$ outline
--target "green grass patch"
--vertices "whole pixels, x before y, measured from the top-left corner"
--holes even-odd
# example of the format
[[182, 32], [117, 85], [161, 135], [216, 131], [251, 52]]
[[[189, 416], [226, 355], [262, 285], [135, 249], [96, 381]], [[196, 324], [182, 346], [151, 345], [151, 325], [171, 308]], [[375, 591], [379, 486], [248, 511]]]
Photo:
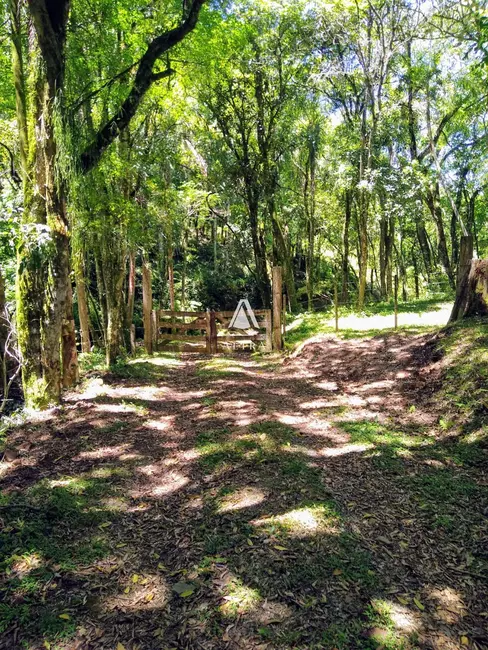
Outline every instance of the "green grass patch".
[[[360, 313], [354, 306], [339, 306], [339, 336], [345, 339], [383, 335], [395, 332], [393, 319], [394, 311], [393, 301], [367, 304]], [[288, 324], [288, 330], [286, 336], [286, 348], [293, 348], [308, 339], [315, 336], [335, 333], [334, 318], [334, 311], [332, 307], [320, 312], [305, 312], [299, 315]], [[426, 313], [439, 311], [450, 297], [443, 298], [438, 297], [431, 299], [414, 300], [398, 304], [398, 314], [412, 314], [419, 315]], [[399, 331], [408, 332], [412, 334], [423, 333], [437, 329], [433, 326], [425, 326], [420, 323], [407, 323], [401, 325]], [[365, 328], [364, 325], [368, 323], [367, 319], [375, 316], [384, 317], [391, 317], [391, 326], [383, 321], [379, 327], [374, 326], [375, 320], [371, 320], [371, 327]], [[347, 326], [340, 320], [348, 317], [355, 317], [361, 320], [362, 327]]]
[[[160, 353], [156, 355], [139, 354], [135, 359], [127, 356], [120, 359], [108, 369], [109, 373], [117, 378], [124, 379], [130, 379], [150, 382], [160, 380], [165, 374], [167, 370], [178, 366], [180, 362], [175, 354], [171, 353]], [[101, 350], [96, 350], [89, 353], [83, 353], [79, 355], [79, 360], [80, 372], [82, 376], [92, 372], [106, 372], [107, 370], [105, 353]]]
[[[110, 553], [109, 536], [108, 530], [116, 514], [105, 509], [100, 500], [113, 492], [112, 478], [102, 479], [64, 476], [54, 480], [45, 479], [21, 493], [2, 496], [2, 515], [3, 525], [0, 535], [0, 572], [5, 576], [3, 601], [0, 607], [0, 632], [6, 632], [12, 623], [20, 624], [25, 632], [25, 637], [38, 636], [51, 640], [70, 636], [75, 628], [75, 616], [63, 616], [62, 600], [53, 604], [53, 600], [57, 597], [56, 584], [63, 574], [91, 564], [105, 557]], [[69, 606], [77, 605], [73, 600]]]
[[403, 459], [413, 458], [414, 452], [429, 444], [429, 438], [421, 433], [408, 433], [392, 429], [373, 421], [349, 422], [338, 422], [339, 427], [350, 435], [351, 442], [357, 444], [364, 444], [368, 446], [365, 452], [366, 456], [371, 456], [377, 466], [397, 471], [401, 468]]
[[227, 465], [234, 465], [240, 463], [260, 464], [270, 462], [277, 462], [279, 455], [283, 452], [282, 447], [290, 443], [295, 434], [291, 428], [276, 422], [264, 422], [251, 425], [246, 432], [236, 435], [226, 428], [204, 432], [198, 436], [196, 446], [200, 454], [200, 463], [204, 470], [210, 472]]
[[460, 422], [462, 433], [468, 434], [485, 427], [483, 438], [487, 440], [488, 422], [488, 321], [481, 319], [474, 319], [466, 321], [461, 321], [447, 328], [440, 334], [437, 344], [437, 354], [444, 357], [445, 367], [442, 379], [442, 386], [437, 397], [444, 402], [446, 407], [446, 414], [443, 418], [444, 422], [444, 428], [449, 429], [455, 424]]

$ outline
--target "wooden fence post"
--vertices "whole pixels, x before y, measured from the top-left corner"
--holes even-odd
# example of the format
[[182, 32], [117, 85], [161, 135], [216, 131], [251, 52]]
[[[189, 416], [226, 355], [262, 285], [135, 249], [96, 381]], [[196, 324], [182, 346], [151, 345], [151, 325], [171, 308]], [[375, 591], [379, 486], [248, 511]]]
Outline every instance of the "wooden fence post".
[[205, 332], [206, 336], [206, 353], [210, 355], [212, 354], [211, 328], [211, 320], [210, 311], [211, 310], [207, 309], [205, 317], [206, 321], [206, 328]]
[[286, 309], [287, 295], [283, 292], [282, 299], [282, 338], [283, 346], [285, 341], [286, 335], [286, 323], [287, 319], [286, 314]]
[[144, 341], [145, 349], [147, 354], [152, 354], [153, 350], [152, 319], [152, 292], [151, 271], [147, 259], [144, 258], [142, 266], [142, 277], [143, 299], [143, 313], [144, 335]]
[[272, 269], [272, 282], [273, 304], [273, 313], [272, 317], [273, 333], [273, 349], [280, 350], [283, 348], [282, 328], [282, 317], [283, 301], [282, 296], [283, 274], [283, 268], [275, 265]]
[[339, 325], [338, 304], [338, 291], [337, 278], [335, 278], [334, 289], [334, 301], [335, 323], [335, 332], [337, 333], [339, 330]]
[[131, 353], [134, 357], [136, 353], [136, 331], [135, 324], [132, 323], [130, 326], [130, 339]]
[[398, 276], [399, 275], [395, 274], [394, 279], [394, 326], [395, 330], [398, 329], [398, 289], [399, 281]]
[[265, 325], [266, 329], [265, 340], [265, 352], [272, 352], [272, 314], [271, 310], [267, 309], [265, 313]]
[[159, 329], [158, 325], [159, 317], [159, 310], [153, 310], [152, 313], [151, 330], [152, 328], [152, 339], [153, 351], [158, 351], [158, 339]]
[[217, 327], [215, 311], [210, 311], [210, 328], [211, 350], [211, 354], [217, 354], [218, 350], [217, 331]]

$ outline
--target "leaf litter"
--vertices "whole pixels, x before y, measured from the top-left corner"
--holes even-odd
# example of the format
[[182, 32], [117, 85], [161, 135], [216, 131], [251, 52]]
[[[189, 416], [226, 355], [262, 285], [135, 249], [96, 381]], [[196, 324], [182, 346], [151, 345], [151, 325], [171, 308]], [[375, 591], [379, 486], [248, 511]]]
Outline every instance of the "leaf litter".
[[[41, 647], [111, 649], [166, 648], [363, 648], [367, 642], [388, 648], [488, 648], [485, 611], [487, 516], [486, 486], [478, 465], [453, 463], [434, 427], [437, 416], [427, 398], [434, 396], [425, 339], [395, 335], [369, 340], [327, 340], [305, 347], [300, 355], [273, 369], [247, 356], [236, 356], [224, 377], [207, 367], [207, 359], [183, 354], [180, 366], [162, 371], [158, 382], [108, 376], [101, 395], [84, 399], [74, 393], [51, 419], [13, 431], [10, 443], [15, 449], [28, 439], [34, 445], [11, 464], [4, 478], [4, 493], [12, 504], [12, 516], [2, 518], [3, 528], [21, 544], [6, 560], [8, 568], [1, 585], [7, 621], [0, 635], [0, 648]], [[21, 529], [32, 513], [40, 525], [31, 531], [30, 552], [39, 546], [40, 565], [22, 574], [12, 556], [29, 553]], [[144, 416], [110, 410], [125, 400], [144, 408]], [[48, 621], [46, 611], [57, 612], [58, 625]], [[35, 500], [40, 485], [49, 499]], [[234, 493], [231, 510], [222, 507]], [[101, 556], [91, 559], [88, 547]], [[203, 400], [215, 399], [211, 409]], [[41, 535], [53, 538], [47, 546]]]

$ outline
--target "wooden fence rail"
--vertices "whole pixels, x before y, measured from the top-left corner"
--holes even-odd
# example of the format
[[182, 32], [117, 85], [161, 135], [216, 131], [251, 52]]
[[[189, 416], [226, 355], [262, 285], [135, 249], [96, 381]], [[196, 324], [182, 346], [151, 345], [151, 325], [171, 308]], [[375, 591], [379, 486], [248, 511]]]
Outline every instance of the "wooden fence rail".
[[250, 345], [262, 344], [267, 352], [272, 350], [272, 326], [271, 309], [253, 310], [259, 327], [243, 331], [228, 328], [235, 312], [231, 311], [185, 311], [153, 310], [152, 315], [152, 321], [153, 331], [151, 339], [155, 350], [161, 351], [173, 343], [204, 344], [207, 354], [215, 354], [227, 344], [229, 348], [234, 344], [248, 341]]

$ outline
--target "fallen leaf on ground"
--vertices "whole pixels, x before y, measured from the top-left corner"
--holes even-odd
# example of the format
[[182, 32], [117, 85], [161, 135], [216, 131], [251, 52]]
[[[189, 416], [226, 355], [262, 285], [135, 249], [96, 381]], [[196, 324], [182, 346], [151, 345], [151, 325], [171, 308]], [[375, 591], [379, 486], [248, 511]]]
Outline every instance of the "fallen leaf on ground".
[[425, 606], [422, 604], [418, 598], [414, 597], [413, 600], [414, 603], [420, 611], [424, 611], [425, 610]]
[[172, 589], [181, 597], [186, 597], [190, 595], [195, 591], [195, 587], [193, 584], [181, 582], [178, 582], [173, 585]]

